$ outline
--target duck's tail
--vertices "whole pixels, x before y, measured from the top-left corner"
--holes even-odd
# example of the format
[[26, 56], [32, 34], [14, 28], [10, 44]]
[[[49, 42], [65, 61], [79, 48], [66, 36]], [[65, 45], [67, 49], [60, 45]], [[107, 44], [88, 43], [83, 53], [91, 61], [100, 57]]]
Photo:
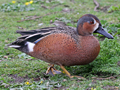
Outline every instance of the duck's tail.
[[17, 40], [9, 44], [8, 45], [8, 46], [13, 48], [18, 49], [18, 50], [23, 52], [26, 53], [32, 52], [35, 44], [31, 42], [20, 39], [17, 39]]
[[7, 45], [9, 46], [9, 47], [17, 49], [23, 52], [27, 52], [26, 51], [24, 47], [26, 47], [26, 43], [25, 45], [26, 42], [19, 39], [17, 39], [17, 40]]

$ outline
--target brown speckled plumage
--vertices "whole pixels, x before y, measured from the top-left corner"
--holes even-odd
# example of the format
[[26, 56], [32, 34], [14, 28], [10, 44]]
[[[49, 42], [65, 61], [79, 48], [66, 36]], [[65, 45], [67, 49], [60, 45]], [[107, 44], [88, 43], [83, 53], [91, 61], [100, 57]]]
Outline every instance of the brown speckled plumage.
[[93, 61], [97, 56], [99, 52], [100, 48], [100, 47], [99, 43], [95, 37], [91, 36], [81, 37], [82, 36], [77, 37], [81, 40], [78, 42], [76, 42], [73, 37], [72, 37], [69, 35], [62, 33], [57, 34], [59, 33], [55, 34], [52, 34], [43, 39], [35, 45], [37, 46], [35, 47], [34, 48], [34, 52], [28, 53], [32, 56], [36, 56], [36, 58], [38, 58], [47, 62], [54, 64], [59, 64], [59, 63], [64, 66], [80, 65], [87, 64]]

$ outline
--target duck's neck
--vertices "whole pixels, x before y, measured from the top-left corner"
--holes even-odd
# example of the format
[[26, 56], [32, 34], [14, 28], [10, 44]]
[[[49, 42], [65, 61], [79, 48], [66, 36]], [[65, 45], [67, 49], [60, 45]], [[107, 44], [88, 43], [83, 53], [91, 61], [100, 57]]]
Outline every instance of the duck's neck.
[[77, 26], [77, 33], [82, 36], [93, 36], [93, 34], [88, 32], [88, 31], [83, 29], [81, 25]]

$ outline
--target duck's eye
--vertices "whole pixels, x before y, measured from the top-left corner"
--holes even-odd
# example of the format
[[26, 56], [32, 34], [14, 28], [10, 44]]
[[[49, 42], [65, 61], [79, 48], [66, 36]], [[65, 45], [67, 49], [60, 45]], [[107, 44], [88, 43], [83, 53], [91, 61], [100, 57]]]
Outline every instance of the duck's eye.
[[94, 24], [94, 21], [90, 21], [90, 24]]

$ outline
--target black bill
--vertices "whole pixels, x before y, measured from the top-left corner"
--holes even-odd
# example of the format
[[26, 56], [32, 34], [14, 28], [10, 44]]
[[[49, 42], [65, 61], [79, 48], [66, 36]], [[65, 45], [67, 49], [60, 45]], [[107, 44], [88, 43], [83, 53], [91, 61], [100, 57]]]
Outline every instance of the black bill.
[[110, 39], [113, 39], [114, 37], [112, 35], [105, 31], [103, 27], [101, 26], [100, 25], [98, 29], [93, 32], [95, 33], [99, 33]]

